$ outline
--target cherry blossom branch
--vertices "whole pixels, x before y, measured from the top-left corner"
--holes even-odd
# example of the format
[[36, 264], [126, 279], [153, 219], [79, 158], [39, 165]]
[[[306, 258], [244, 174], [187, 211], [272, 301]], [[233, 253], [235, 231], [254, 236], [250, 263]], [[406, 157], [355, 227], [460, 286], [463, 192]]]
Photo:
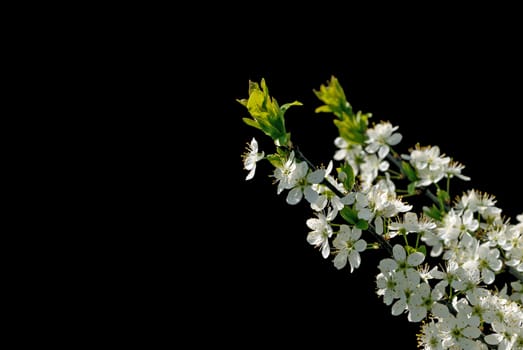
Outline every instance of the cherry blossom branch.
[[[375, 229], [371, 225], [367, 230], [373, 237], [377, 241], [380, 246], [386, 250], [389, 256], [392, 256], [392, 245], [386, 240], [385, 240], [383, 236], [376, 233]], [[298, 146], [293, 146], [297, 157], [308, 164], [311, 169], [318, 169], [301, 151]], [[321, 183], [325, 185], [339, 197], [341, 198], [346, 196], [327, 180], [324, 179]]]
[[[512, 225], [501, 216], [501, 209], [496, 207], [493, 197], [474, 190], [464, 193], [451, 205], [449, 190], [450, 179], [456, 177], [466, 181], [471, 179], [460, 172], [465, 167], [441, 153], [438, 146], [422, 147], [418, 145], [407, 154], [400, 156], [390, 148], [401, 141], [402, 137], [388, 121], [368, 125], [369, 114], [354, 113], [335, 77], [315, 94], [326, 104], [317, 108], [315, 112], [331, 112], [338, 118], [334, 121], [340, 133], [334, 142], [339, 148], [333, 159], [346, 161], [338, 167], [338, 178], [331, 175], [332, 163], [324, 170], [311, 163], [298, 147], [293, 147], [284, 122], [284, 111], [300, 102], [279, 106], [269, 94], [265, 83], [250, 83], [249, 100], [239, 100], [248, 110], [252, 118], [243, 118], [246, 123], [262, 131], [273, 139], [277, 147], [276, 153], [265, 157], [254, 138], [244, 156], [244, 168], [249, 171], [247, 181], [254, 176], [257, 161], [266, 158], [273, 166], [279, 194], [286, 190], [288, 204], [297, 204], [304, 196], [317, 216], [306, 221], [310, 230], [306, 241], [320, 249], [323, 258], [333, 257], [334, 266], [339, 269], [349, 266], [351, 272], [360, 266], [360, 254], [371, 246], [359, 236], [366, 230], [390, 256], [379, 261], [376, 279], [376, 292], [390, 308], [393, 315], [407, 314], [410, 322], [422, 322], [418, 343], [426, 349], [434, 349], [433, 344], [440, 344], [442, 349], [489, 349], [518, 347], [523, 341], [519, 331], [523, 324], [523, 268], [522, 245], [523, 213], [517, 216], [519, 223]], [[410, 204], [403, 202], [394, 180], [408, 180], [407, 195], [426, 195], [435, 205], [423, 208], [423, 215], [419, 216]], [[504, 272], [517, 278], [499, 292], [493, 283], [497, 275]], [[421, 265], [429, 254], [433, 259], [442, 258], [446, 265]], [[345, 220], [345, 224], [333, 223], [338, 213]], [[390, 169], [387, 160], [399, 168], [399, 173]], [[407, 234], [415, 234], [415, 245], [407, 238]], [[446, 179], [446, 189], [440, 187], [439, 182]], [[435, 186], [435, 195], [428, 186]]]

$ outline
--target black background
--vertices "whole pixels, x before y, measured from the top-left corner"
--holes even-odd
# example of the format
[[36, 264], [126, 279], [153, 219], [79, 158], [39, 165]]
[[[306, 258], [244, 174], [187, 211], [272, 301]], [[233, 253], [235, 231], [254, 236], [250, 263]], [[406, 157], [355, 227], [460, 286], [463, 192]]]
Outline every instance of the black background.
[[[287, 127], [295, 144], [316, 164], [327, 164], [336, 150], [333, 141], [337, 132], [330, 115], [313, 113], [320, 102], [312, 93], [333, 76], [337, 76], [353, 109], [372, 113], [371, 123], [388, 119], [404, 137], [397, 149], [405, 152], [416, 143], [439, 146], [442, 152], [465, 165], [464, 174], [472, 178], [470, 182], [453, 181], [453, 197], [471, 188], [494, 195], [504, 214], [514, 219], [523, 210], [519, 200], [522, 194], [520, 169], [522, 154], [520, 124], [521, 116], [521, 56], [517, 51], [512, 23], [500, 21], [495, 32], [486, 28], [479, 19], [472, 27], [448, 28], [449, 23], [433, 22], [417, 32], [423, 20], [379, 31], [375, 34], [339, 25], [336, 37], [321, 37], [295, 30], [284, 36], [267, 36], [255, 42], [240, 41], [221, 72], [226, 116], [233, 121], [238, 134], [235, 166], [238, 171], [238, 189], [230, 195], [234, 205], [232, 234], [225, 245], [230, 248], [231, 272], [237, 282], [234, 303], [241, 311], [238, 317], [242, 333], [255, 343], [291, 345], [302, 339], [329, 347], [363, 342], [369, 348], [392, 348], [415, 349], [419, 324], [410, 324], [404, 315], [392, 316], [389, 309], [375, 293], [377, 262], [384, 256], [381, 252], [363, 252], [361, 267], [351, 274], [347, 269], [337, 271], [329, 259], [323, 259], [318, 251], [306, 242], [307, 228], [305, 220], [313, 215], [305, 202], [292, 207], [285, 202], [286, 191], [278, 195], [269, 175], [273, 170], [266, 162], [259, 162], [254, 180], [246, 181], [241, 156], [253, 135], [266, 154], [275, 151], [272, 142], [258, 130], [243, 124], [242, 117], [248, 117], [246, 109], [234, 100], [248, 97], [248, 81], [266, 80], [271, 95], [281, 104], [298, 100], [304, 106], [292, 107], [286, 113]], [[267, 51], [258, 49], [271, 42]], [[460, 26], [456, 17], [454, 24]]]

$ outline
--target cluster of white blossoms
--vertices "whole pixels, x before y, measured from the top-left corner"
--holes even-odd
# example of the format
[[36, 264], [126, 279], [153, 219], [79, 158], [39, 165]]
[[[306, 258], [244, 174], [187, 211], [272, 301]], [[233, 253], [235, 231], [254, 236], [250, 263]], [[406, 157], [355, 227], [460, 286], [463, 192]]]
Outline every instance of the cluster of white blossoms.
[[[257, 162], [266, 159], [274, 166], [273, 176], [278, 195], [287, 191], [286, 202], [294, 206], [306, 199], [313, 213], [305, 223], [310, 230], [306, 237], [307, 242], [319, 250], [323, 258], [331, 259], [336, 269], [348, 268], [351, 273], [362, 264], [361, 254], [370, 249], [382, 249], [387, 255], [379, 262], [376, 280], [376, 293], [391, 310], [392, 315], [406, 314], [409, 321], [421, 323], [418, 341], [422, 349], [523, 349], [523, 214], [517, 216], [515, 223], [504, 217], [493, 196], [472, 189], [450, 200], [450, 179], [471, 180], [461, 173], [465, 166], [442, 154], [437, 146], [416, 146], [403, 155], [393, 149], [401, 143], [402, 136], [390, 122], [379, 122], [369, 127], [365, 115], [353, 113], [334, 77], [330, 85], [315, 93], [327, 104], [317, 110], [335, 114], [339, 119], [335, 122], [340, 132], [333, 142], [338, 148], [327, 167], [315, 167], [292, 144], [282, 123], [284, 110], [271, 100], [265, 87], [257, 94], [257, 85], [251, 86], [251, 99], [242, 101], [253, 117], [247, 124], [257, 127], [273, 138], [277, 148], [275, 153], [267, 155], [259, 150], [254, 137], [243, 155], [244, 168], [248, 171], [247, 181], [254, 177]], [[413, 205], [405, 201], [406, 196], [425, 196], [433, 206], [425, 205], [418, 214]], [[266, 108], [272, 102], [272, 119], [257, 109]], [[502, 283], [495, 283], [499, 277]]]

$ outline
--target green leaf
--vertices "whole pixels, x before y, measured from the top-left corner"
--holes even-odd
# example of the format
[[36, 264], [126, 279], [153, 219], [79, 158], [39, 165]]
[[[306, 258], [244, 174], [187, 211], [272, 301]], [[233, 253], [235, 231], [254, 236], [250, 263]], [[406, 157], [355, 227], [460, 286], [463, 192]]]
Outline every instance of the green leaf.
[[251, 119], [247, 118], [242, 118], [244, 122], [248, 125], [256, 128], [261, 129], [261, 128], [256, 120]]
[[[279, 154], [269, 154], [271, 155], [267, 155], [266, 158], [275, 168], [282, 167], [284, 162], [282, 157], [286, 156], [285, 155]], [[278, 153], [280, 153], [281, 152], [279, 148], [278, 149]]]
[[319, 90], [313, 90], [314, 94], [326, 105], [316, 108], [316, 112], [331, 112], [342, 119], [344, 114], [352, 115], [352, 109], [350, 105], [347, 101], [343, 90], [336, 77], [332, 76], [331, 75], [331, 79], [327, 82], [327, 85], [321, 85]]
[[333, 121], [339, 131], [340, 136], [350, 143], [363, 145], [367, 137], [366, 132], [368, 124], [368, 118], [372, 115], [369, 113], [366, 114], [359, 111], [355, 114], [350, 115], [343, 113], [341, 118]]
[[327, 112], [331, 112], [331, 111], [330, 107], [326, 105], [322, 105], [322, 106], [317, 107], [315, 110], [316, 113]]
[[284, 115], [290, 106], [303, 105], [297, 101], [279, 106], [276, 100], [270, 96], [268, 86], [263, 78], [260, 84], [255, 82], [249, 81], [249, 99], [236, 99], [239, 103], [246, 107], [252, 119], [246, 118], [242, 120], [248, 125], [259, 129], [274, 140], [278, 146], [290, 146], [290, 134], [286, 131]]
[[352, 190], [355, 183], [355, 177], [353, 169], [351, 165], [347, 162], [346, 162], [339, 168], [338, 169], [338, 176], [343, 182], [344, 187], [349, 191], [351, 191]]
[[445, 214], [445, 212], [441, 210], [434, 204], [433, 203], [432, 207], [423, 207], [423, 210], [426, 215], [440, 222]]
[[418, 247], [417, 250], [419, 252], [425, 255], [426, 257], [427, 253], [426, 246], [424, 245], [422, 245]]
[[413, 169], [409, 163], [405, 161], [402, 161], [402, 169], [405, 174], [409, 180], [413, 182], [418, 180], [418, 177], [416, 173], [415, 169]]
[[450, 195], [445, 191], [441, 189], [438, 189], [437, 192], [437, 196], [439, 200], [443, 203], [447, 204], [450, 203]]
[[288, 110], [287, 109], [291, 107], [292, 106], [300, 106], [304, 105], [302, 103], [298, 101], [295, 101], [291, 103], [287, 103], [281, 106], [280, 110], [284, 113]]
[[409, 196], [410, 195], [411, 195], [415, 194], [416, 190], [416, 186], [415, 182], [410, 182], [412, 183], [409, 183], [407, 188]]
[[362, 219], [361, 219], [355, 224], [356, 228], [358, 228], [362, 230], [367, 230], [369, 226], [367, 221]]
[[352, 225], [356, 225], [356, 224], [359, 220], [357, 216], [357, 211], [356, 211], [349, 207], [345, 206], [339, 213], [348, 223]]
[[413, 254], [414, 253], [418, 251], [415, 248], [408, 245], [404, 245], [406, 246], [404, 247], [406, 251], [407, 255]]

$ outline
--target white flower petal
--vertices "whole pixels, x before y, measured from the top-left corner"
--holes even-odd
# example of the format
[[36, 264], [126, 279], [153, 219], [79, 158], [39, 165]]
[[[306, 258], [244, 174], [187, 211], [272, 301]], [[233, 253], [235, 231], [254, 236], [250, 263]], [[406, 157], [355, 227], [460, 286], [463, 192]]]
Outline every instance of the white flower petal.
[[354, 202], [356, 198], [355, 194], [356, 193], [352, 192], [340, 199], [341, 203], [345, 204], [346, 205], [352, 205]]
[[389, 147], [385, 145], [383, 145], [379, 148], [378, 153], [378, 157], [380, 160], [385, 158], [389, 152]]
[[390, 272], [395, 270], [398, 266], [397, 262], [394, 260], [389, 258], [385, 258], [380, 261], [378, 266], [381, 272]]
[[393, 255], [395, 260], [398, 261], [404, 261], [406, 258], [406, 254], [405, 250], [402, 245], [398, 244], [397, 244], [393, 246]]
[[390, 291], [386, 291], [384, 296], [383, 297], [383, 302], [387, 305], [391, 305], [394, 300], [394, 297]]
[[255, 168], [255, 167], [251, 169], [253, 170], [250, 170], [246, 177], [246, 180], [249, 180], [253, 178], [255, 174]]
[[502, 268], [502, 264], [501, 260], [497, 259], [489, 260], [489, 267], [494, 271], [498, 271]]
[[421, 277], [419, 271], [416, 270], [412, 268], [408, 268], [405, 273], [407, 281], [410, 286], [415, 286], [419, 284]]
[[336, 160], [340, 161], [344, 159], [347, 154], [346, 150], [343, 149], [341, 150], [336, 151], [333, 157]]
[[484, 267], [481, 271], [482, 278], [485, 284], [488, 284], [486, 285], [493, 283], [495, 279], [495, 275], [494, 272], [489, 269], [485, 268]]
[[341, 137], [336, 137], [334, 141], [334, 144], [339, 148], [344, 148], [348, 147], [348, 142], [344, 139]]
[[392, 315], [396, 316], [401, 314], [405, 309], [407, 305], [404, 299], [400, 299], [393, 304], [391, 309]]
[[392, 146], [396, 145], [401, 142], [402, 138], [402, 134], [398, 133], [395, 133], [388, 137], [386, 141], [387, 143], [388, 144]]
[[347, 262], [347, 252], [345, 251], [340, 251], [335, 257], [333, 261], [334, 265], [337, 269], [341, 269], [345, 267]]
[[315, 203], [319, 195], [311, 186], [307, 186], [304, 190], [304, 195], [306, 200], [310, 203]]
[[323, 181], [324, 177], [325, 177], [326, 171], [323, 169], [317, 169], [309, 174], [307, 177], [307, 181], [310, 183], [317, 184]]
[[249, 156], [245, 158], [244, 165], [244, 169], [247, 170], [251, 170], [256, 167], [256, 162], [254, 158], [250, 156]]
[[467, 328], [463, 329], [463, 335], [470, 338], [476, 338], [480, 336], [481, 334], [480, 330], [476, 327], [465, 327]]
[[383, 172], [387, 171], [389, 169], [390, 165], [391, 164], [387, 161], [381, 161], [378, 166], [378, 169]]
[[[432, 289], [431, 296], [433, 300], [438, 300], [442, 298], [445, 294], [445, 288], [440, 285], [441, 282], [440, 282]], [[444, 282], [446, 281], [441, 281]]]
[[334, 161], [330, 160], [328, 165], [325, 171], [327, 173], [325, 174], [330, 174], [331, 170], [332, 172], [333, 166], [333, 162]]
[[485, 342], [491, 345], [496, 345], [500, 343], [503, 338], [502, 335], [498, 334], [489, 334], [484, 337]]
[[328, 198], [324, 195], [319, 195], [314, 202], [311, 202], [311, 208], [316, 211], [321, 211], [325, 208], [328, 203]]
[[361, 260], [360, 254], [356, 251], [352, 251], [349, 255], [349, 260], [351, 268], [351, 272], [360, 266]]
[[376, 277], [376, 285], [379, 289], [383, 289], [387, 288], [388, 282], [384, 274], [383, 273], [379, 273]]
[[306, 225], [311, 229], [314, 230], [321, 230], [322, 226], [323, 226], [321, 221], [319, 219], [315, 218], [311, 218], [306, 221]]
[[344, 241], [348, 241], [350, 239], [351, 231], [352, 233], [350, 226], [349, 226], [345, 224], [341, 224], [340, 227], [340, 229], [338, 235], [339, 238]]
[[327, 259], [330, 254], [330, 247], [329, 242], [326, 238], [323, 242], [321, 251], [323, 258]]
[[367, 208], [362, 208], [364, 209], [359, 210], [357, 215], [359, 219], [362, 219], [368, 221], [372, 218], [373, 215], [371, 210]]
[[408, 320], [415, 323], [419, 322], [425, 318], [427, 313], [427, 309], [423, 307], [414, 307], [409, 309]]
[[405, 226], [409, 228], [413, 228], [418, 226], [418, 222], [416, 213], [412, 212], [408, 212], [404, 214], [404, 222]]
[[380, 235], [383, 234], [383, 220], [379, 215], [375, 220], [375, 227], [376, 233]]
[[435, 303], [432, 307], [431, 312], [437, 317], [444, 320], [447, 319], [451, 318], [451, 314], [447, 306], [440, 303]]
[[303, 196], [302, 188], [296, 187], [289, 191], [289, 192], [286, 199], [286, 202], [291, 205], [294, 205], [300, 202]]
[[415, 253], [410, 254], [407, 259], [407, 263], [411, 266], [417, 266], [421, 264], [424, 260], [425, 256], [423, 253], [419, 252], [415, 252]]
[[253, 137], [251, 140], [250, 146], [253, 152], [257, 152], [258, 150], [258, 144], [257, 140]]
[[380, 145], [376, 142], [370, 144], [365, 147], [365, 151], [369, 153], [375, 153], [378, 149]]
[[361, 236], [362, 232], [362, 230], [358, 228], [353, 228], [350, 237], [353, 241], [357, 241]]
[[314, 245], [318, 245], [322, 243], [323, 241], [323, 237], [320, 232], [315, 231], [313, 231], [308, 234], [306, 239], [309, 244]]
[[354, 249], [359, 252], [362, 252], [366, 250], [367, 244], [365, 240], [361, 239], [354, 244]]
[[308, 171], [308, 167], [307, 163], [303, 162], [296, 164], [296, 168], [294, 174], [293, 173], [293, 178], [297, 180], [301, 179], [306, 176], [306, 175]]
[[336, 218], [338, 211], [329, 207], [328, 212], [326, 218], [327, 221], [331, 221], [335, 218]]

